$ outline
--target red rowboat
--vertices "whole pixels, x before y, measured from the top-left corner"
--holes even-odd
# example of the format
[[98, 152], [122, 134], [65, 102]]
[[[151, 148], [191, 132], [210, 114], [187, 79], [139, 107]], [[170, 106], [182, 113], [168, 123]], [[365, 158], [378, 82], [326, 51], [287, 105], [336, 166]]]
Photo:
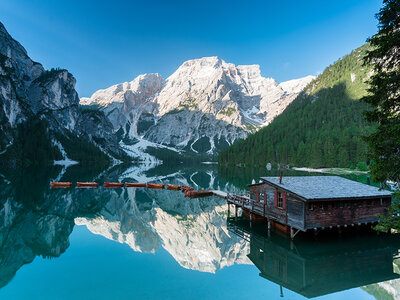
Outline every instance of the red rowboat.
[[77, 187], [97, 187], [98, 185], [98, 183], [94, 182], [77, 182]]
[[167, 190], [176, 190], [176, 191], [181, 189], [181, 186], [177, 185], [169, 184], [167, 184]]
[[212, 196], [213, 194], [213, 192], [211, 191], [205, 190], [207, 191], [186, 191], [185, 193], [185, 197], [194, 198], [205, 197]]
[[51, 187], [54, 188], [67, 188], [72, 186], [72, 182], [51, 182]]
[[104, 187], [124, 187], [124, 183], [112, 182], [104, 182]]
[[182, 192], [191, 191], [195, 190], [194, 189], [194, 188], [186, 186], [182, 186], [181, 188]]
[[128, 187], [146, 187], [146, 183], [125, 183], [125, 186]]
[[147, 183], [147, 188], [154, 189], [164, 189], [165, 187], [165, 185], [163, 184]]

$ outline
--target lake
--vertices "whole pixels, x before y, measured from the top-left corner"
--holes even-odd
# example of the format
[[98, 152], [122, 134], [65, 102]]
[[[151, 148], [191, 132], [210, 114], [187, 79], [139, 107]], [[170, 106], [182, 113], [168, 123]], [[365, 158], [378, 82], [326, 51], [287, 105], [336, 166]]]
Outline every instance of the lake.
[[[378, 235], [360, 231], [357, 235], [321, 236], [298, 235], [293, 242], [277, 233], [268, 234], [262, 224], [250, 227], [248, 220], [229, 218], [225, 200], [215, 197], [188, 199], [181, 192], [139, 188], [49, 189], [50, 180], [67, 181], [129, 181], [167, 183], [192, 186], [198, 189], [209, 189], [240, 193], [247, 192], [246, 184], [262, 175], [277, 175], [278, 171], [266, 171], [262, 169], [225, 169], [212, 165], [201, 164], [156, 167], [118, 166], [105, 170], [80, 166], [39, 168], [19, 170], [6, 169], [0, 172], [1, 201], [0, 220], [0, 299], [251, 299], [301, 299], [317, 297], [323, 299], [398, 299], [400, 290], [398, 255], [400, 240], [396, 235]], [[370, 182], [366, 175], [348, 175], [353, 180]], [[286, 171], [284, 175], [305, 174]]]

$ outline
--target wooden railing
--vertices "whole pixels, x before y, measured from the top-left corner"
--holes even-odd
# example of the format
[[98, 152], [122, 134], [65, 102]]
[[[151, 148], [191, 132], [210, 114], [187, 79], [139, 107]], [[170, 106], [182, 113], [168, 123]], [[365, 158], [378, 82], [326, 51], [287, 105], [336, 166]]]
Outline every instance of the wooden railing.
[[275, 220], [286, 225], [288, 220], [287, 211], [276, 207], [272, 205], [268, 205], [268, 203], [259, 202], [253, 199], [248, 196], [240, 196], [233, 194], [228, 193], [227, 200], [228, 204], [233, 204], [254, 214]]

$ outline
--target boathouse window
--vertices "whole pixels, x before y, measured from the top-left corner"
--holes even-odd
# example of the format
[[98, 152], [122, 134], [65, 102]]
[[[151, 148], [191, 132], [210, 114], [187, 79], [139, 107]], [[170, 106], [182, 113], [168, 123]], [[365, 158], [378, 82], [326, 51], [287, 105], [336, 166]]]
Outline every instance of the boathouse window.
[[308, 205], [309, 210], [313, 210], [313, 205], [314, 204], [310, 203]]
[[267, 202], [265, 200], [264, 193], [262, 193], [260, 192], [258, 197], [258, 201], [263, 203]]
[[341, 208], [343, 208], [343, 202], [341, 200], [339, 206]]
[[283, 208], [283, 194], [282, 192], [278, 192], [277, 207], [279, 208]]

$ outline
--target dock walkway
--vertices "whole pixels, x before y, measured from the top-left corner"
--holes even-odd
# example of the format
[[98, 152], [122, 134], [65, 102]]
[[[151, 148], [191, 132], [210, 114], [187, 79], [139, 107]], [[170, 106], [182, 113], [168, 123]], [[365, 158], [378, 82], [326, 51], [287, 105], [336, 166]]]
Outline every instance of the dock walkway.
[[[288, 218], [287, 211], [283, 211], [271, 206], [266, 203], [251, 199], [249, 196], [239, 196], [234, 194], [228, 193], [224, 193], [226, 194], [225, 198], [228, 204], [228, 217], [230, 214], [230, 205], [235, 205], [235, 217], [237, 217], [238, 212], [238, 208], [240, 208], [244, 211], [248, 213], [250, 218], [250, 222], [252, 222], [254, 217], [258, 216], [266, 220], [268, 227], [268, 231], [271, 227], [271, 222], [275, 223], [275, 227], [280, 227], [280, 229], [285, 231], [287, 229], [290, 233], [290, 237], [293, 239], [300, 231], [304, 231], [303, 229], [292, 225], [288, 226]], [[217, 195], [216, 193], [213, 194]]]

